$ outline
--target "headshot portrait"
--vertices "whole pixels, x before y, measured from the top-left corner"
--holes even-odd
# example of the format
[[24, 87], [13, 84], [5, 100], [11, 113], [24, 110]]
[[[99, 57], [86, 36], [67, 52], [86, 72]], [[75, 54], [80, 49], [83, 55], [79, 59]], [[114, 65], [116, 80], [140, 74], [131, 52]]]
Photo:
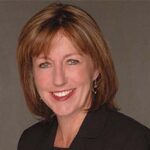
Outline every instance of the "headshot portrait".
[[[10, 95], [13, 95], [9, 103], [14, 104], [12, 114], [14, 113], [13, 117], [5, 117], [2, 121], [13, 122], [1, 129], [11, 128], [6, 132], [13, 135], [8, 138], [14, 139], [15, 145], [17, 150], [111, 150], [150, 150], [150, 136], [149, 105], [150, 72], [149, 65], [149, 42], [148, 29], [147, 12], [150, 8], [150, 4], [143, 3], [95, 2], [92, 5], [89, 1], [85, 2], [53, 1], [37, 3], [34, 8], [35, 2], [16, 2], [12, 5], [3, 3], [2, 6], [10, 6], [6, 9], [11, 10], [17, 8], [15, 16], [15, 24], [14, 24], [16, 36], [14, 40], [16, 40], [13, 56], [15, 63], [13, 72], [14, 78], [10, 87], [10, 82], [5, 80], [0, 80], [3, 85], [10, 89]], [[8, 109], [8, 105], [2, 109], [2, 116], [4, 118], [3, 111]], [[2, 92], [2, 99], [9, 96]], [[12, 56], [7, 55], [9, 61]], [[9, 71], [8, 66], [4, 70]], [[19, 25], [16, 28], [17, 20]], [[32, 10], [30, 13], [26, 10]], [[24, 19], [20, 20], [24, 15]], [[2, 134], [5, 134], [4, 129]]]
[[53, 3], [48, 6], [33, 16], [24, 27], [20, 35], [17, 50], [17, 58], [23, 90], [28, 107], [32, 113], [42, 118], [42, 120], [24, 131], [20, 139], [18, 146], [18, 150], [31, 150], [35, 149], [38, 150], [51, 149], [55, 150], [60, 149], [81, 149], [88, 150], [92, 149], [99, 150], [101, 149], [106, 150], [119, 150], [123, 148], [127, 150], [131, 149], [148, 150], [150, 147], [150, 130], [134, 120], [118, 112], [117, 106], [115, 103], [115, 97], [118, 87], [118, 83], [114, 66], [109, 49], [101, 31], [95, 20], [86, 12], [78, 7], [72, 5], [60, 3]]

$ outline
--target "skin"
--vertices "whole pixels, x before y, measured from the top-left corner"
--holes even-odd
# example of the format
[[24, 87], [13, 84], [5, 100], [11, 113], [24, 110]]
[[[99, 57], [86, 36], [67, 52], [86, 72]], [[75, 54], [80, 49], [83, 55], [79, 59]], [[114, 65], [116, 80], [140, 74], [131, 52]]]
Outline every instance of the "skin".
[[76, 49], [68, 38], [62, 33], [58, 32], [53, 39], [51, 45], [50, 49], [50, 53], [48, 55], [45, 59], [44, 54], [40, 54], [37, 58], [33, 58], [33, 75], [35, 82], [36, 87], [39, 94], [43, 100], [53, 111], [56, 114], [58, 122], [58, 127], [57, 131], [54, 145], [60, 147], [69, 147], [69, 146], [76, 135], [87, 113], [85, 110], [90, 107], [92, 99], [91, 92], [93, 80], [95, 80], [99, 74], [98, 70], [94, 69], [92, 61], [90, 57], [85, 54], [81, 54], [79, 50]]

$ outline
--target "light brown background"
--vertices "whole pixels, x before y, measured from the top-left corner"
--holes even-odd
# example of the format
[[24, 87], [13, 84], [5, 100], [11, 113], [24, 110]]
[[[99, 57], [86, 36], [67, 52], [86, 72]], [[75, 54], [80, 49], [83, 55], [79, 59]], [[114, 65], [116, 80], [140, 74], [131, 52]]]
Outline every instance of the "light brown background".
[[[88, 11], [97, 21], [100, 25], [109, 44], [116, 68], [120, 84], [117, 99], [118, 103], [121, 108], [121, 111], [149, 127], [150, 127], [150, 77], [150, 2], [146, 1], [145, 2], [129, 1], [93, 1], [88, 1], [84, 0], [82, 1], [70, 0], [69, 3], [75, 4]], [[32, 0], [24, 1], [8, 1], [0, 1], [0, 150], [16, 150], [18, 140], [23, 130], [32, 124], [36, 121], [35, 117], [29, 113], [26, 107], [20, 86], [16, 62], [16, 52], [17, 38], [24, 23], [36, 12], [48, 4], [53, 1]]]

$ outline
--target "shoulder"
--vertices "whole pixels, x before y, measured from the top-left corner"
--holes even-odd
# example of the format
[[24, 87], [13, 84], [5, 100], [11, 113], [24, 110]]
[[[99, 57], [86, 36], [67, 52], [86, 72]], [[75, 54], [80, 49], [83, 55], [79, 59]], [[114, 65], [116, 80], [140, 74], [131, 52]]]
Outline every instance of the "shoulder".
[[115, 127], [123, 129], [129, 130], [133, 129], [132, 130], [144, 131], [143, 132], [145, 131], [150, 132], [150, 129], [149, 129], [145, 126], [141, 124], [141, 123], [130, 117], [122, 113], [117, 111], [107, 110], [108, 116], [108, 122], [112, 124], [110, 125], [114, 125], [114, 127]]
[[26, 150], [35, 149], [35, 147], [39, 141], [40, 141], [45, 137], [49, 135], [50, 129], [52, 125], [52, 122], [50, 121], [41, 121], [37, 123], [26, 129], [25, 129], [20, 138], [18, 145], [18, 150]]
[[107, 131], [109, 131], [109, 136], [113, 138], [116, 140], [120, 141], [120, 143], [126, 143], [125, 146], [128, 150], [131, 146], [141, 150], [141, 148], [144, 148], [143, 146], [145, 146], [144, 150], [150, 147], [150, 129], [149, 129], [145, 126], [140, 123], [132, 118], [119, 112], [115, 111], [107, 110], [107, 115], [108, 113], [106, 124]]
[[47, 128], [49, 124], [48, 122], [41, 121], [37, 123], [24, 130], [23, 134], [21, 135], [25, 137], [29, 137], [33, 138], [35, 135], [35, 137], [39, 137], [46, 132]]

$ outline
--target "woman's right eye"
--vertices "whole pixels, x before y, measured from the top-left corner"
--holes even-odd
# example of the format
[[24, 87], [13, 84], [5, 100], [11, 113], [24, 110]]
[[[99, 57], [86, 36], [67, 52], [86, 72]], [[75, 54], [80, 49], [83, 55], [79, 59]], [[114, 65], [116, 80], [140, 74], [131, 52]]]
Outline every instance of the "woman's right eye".
[[43, 62], [45, 63], [40, 63], [39, 66], [39, 68], [46, 68], [50, 67], [51, 64], [48, 62]]

